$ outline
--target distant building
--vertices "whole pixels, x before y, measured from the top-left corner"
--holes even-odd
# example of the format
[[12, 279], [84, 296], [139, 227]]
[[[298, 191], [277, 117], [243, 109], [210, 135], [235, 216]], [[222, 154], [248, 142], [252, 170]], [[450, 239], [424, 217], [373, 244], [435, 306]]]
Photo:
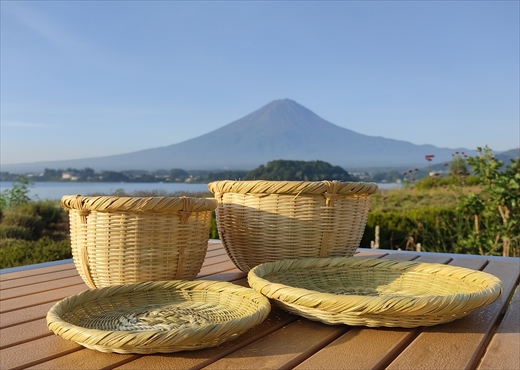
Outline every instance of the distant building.
[[64, 180], [77, 181], [78, 179], [78, 177], [68, 172], [63, 172], [62, 175], [62, 179]]

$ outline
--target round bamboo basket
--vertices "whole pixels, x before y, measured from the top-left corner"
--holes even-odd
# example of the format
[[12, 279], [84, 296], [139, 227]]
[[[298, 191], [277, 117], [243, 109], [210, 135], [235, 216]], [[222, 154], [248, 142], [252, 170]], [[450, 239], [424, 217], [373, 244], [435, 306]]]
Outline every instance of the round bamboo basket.
[[368, 214], [370, 195], [377, 191], [377, 185], [373, 183], [326, 181], [316, 182], [282, 181], [218, 181], [208, 184], [209, 190], [213, 193], [218, 202], [216, 214], [220, 238], [228, 254], [237, 267], [246, 272], [259, 264], [276, 260], [311, 257], [352, 256], [358, 247], [364, 231]]
[[87, 197], [79, 195], [67, 195], [62, 198], [61, 203], [62, 207], [69, 212], [71, 246], [75, 265], [80, 275], [88, 286], [94, 288], [138, 282], [180, 279], [190, 280], [195, 278], [203, 263], [208, 245], [211, 214], [217, 205], [214, 199], [182, 197], [117, 197], [107, 196]]
[[319, 321], [329, 324], [345, 324], [355, 326], [384, 327], [405, 327], [430, 326], [449, 322], [464, 316], [473, 310], [491, 304], [501, 295], [503, 284], [498, 278], [490, 274], [465, 268], [433, 263], [401, 262], [371, 258], [316, 258], [270, 262], [257, 266], [248, 273], [248, 281], [251, 287], [273, 300], [285, 310], [312, 320]]
[[139, 283], [88, 290], [65, 299], [55, 304], [47, 314], [47, 324], [50, 330], [65, 339], [73, 341], [88, 348], [104, 352], [131, 353], [147, 354], [152, 353], [164, 353], [212, 347], [236, 338], [249, 329], [261, 323], [267, 316], [271, 308], [268, 299], [251, 289], [224, 282], [199, 280], [195, 281], [178, 281]]

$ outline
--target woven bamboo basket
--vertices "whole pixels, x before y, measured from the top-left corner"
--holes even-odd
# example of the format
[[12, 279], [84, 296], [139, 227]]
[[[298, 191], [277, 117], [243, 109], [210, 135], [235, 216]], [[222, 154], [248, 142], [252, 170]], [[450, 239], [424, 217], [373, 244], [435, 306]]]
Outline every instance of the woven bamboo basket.
[[88, 290], [65, 299], [55, 304], [47, 314], [47, 324], [50, 330], [65, 339], [73, 341], [88, 348], [103, 352], [134, 353], [144, 354], [173, 352], [211, 347], [236, 338], [249, 329], [261, 323], [267, 316], [270, 311], [270, 304], [267, 298], [251, 289], [225, 282], [207, 281], [203, 280], [189, 281], [170, 281], [139, 283]]
[[246, 272], [258, 264], [285, 259], [312, 257], [352, 256], [358, 247], [364, 231], [368, 214], [370, 195], [377, 191], [377, 185], [372, 183], [330, 181], [312, 182], [284, 181], [218, 181], [208, 184], [209, 190], [213, 193], [218, 202], [216, 213], [220, 238], [228, 254], [237, 267]]
[[214, 199], [182, 197], [114, 197], [108, 196], [86, 197], [79, 195], [70, 195], [62, 197], [61, 206], [69, 212], [71, 248], [75, 265], [80, 275], [89, 287], [94, 288], [138, 282], [181, 279], [188, 280], [194, 279], [200, 270], [207, 250], [211, 215], [217, 204]]
[[336, 258], [314, 258], [271, 262], [257, 266], [248, 273], [248, 280], [251, 287], [273, 300], [287, 311], [310, 319], [328, 324], [345, 324], [355, 326], [384, 327], [404, 327], [431, 326], [452, 321], [464, 316], [473, 310], [491, 304], [500, 296], [503, 288], [502, 282], [494, 276], [487, 273], [464, 268], [432, 263], [402, 262], [372, 258]]

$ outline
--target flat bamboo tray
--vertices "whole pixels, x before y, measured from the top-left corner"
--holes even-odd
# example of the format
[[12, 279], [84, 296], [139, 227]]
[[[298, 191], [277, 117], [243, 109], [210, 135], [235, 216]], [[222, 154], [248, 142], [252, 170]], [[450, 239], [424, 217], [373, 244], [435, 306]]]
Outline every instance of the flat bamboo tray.
[[385, 327], [405, 327], [430, 326], [452, 321], [464, 316], [473, 310], [491, 304], [500, 296], [502, 291], [502, 282], [494, 276], [480, 271], [440, 264], [411, 262], [400, 262], [370, 258], [312, 258], [297, 260], [288, 260], [266, 263], [256, 267], [249, 272], [248, 279], [250, 286], [274, 301], [289, 312], [314, 320], [330, 324], [345, 324], [354, 326]]
[[89, 290], [67, 298], [55, 304], [47, 314], [47, 323], [50, 330], [65, 339], [73, 341], [88, 348], [103, 352], [134, 353], [144, 354], [173, 352], [211, 347], [236, 338], [249, 329], [261, 323], [267, 316], [270, 311], [270, 304], [267, 298], [251, 289], [225, 282], [207, 281], [183, 281], [179, 281], [139, 283]]

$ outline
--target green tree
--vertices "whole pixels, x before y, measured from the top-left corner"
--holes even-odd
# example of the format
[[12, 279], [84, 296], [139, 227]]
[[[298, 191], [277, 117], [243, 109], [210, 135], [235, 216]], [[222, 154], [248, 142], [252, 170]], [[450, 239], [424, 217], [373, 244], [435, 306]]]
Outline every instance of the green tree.
[[128, 182], [129, 178], [122, 173], [113, 171], [103, 171], [100, 176], [101, 181], [108, 182]]
[[182, 169], [171, 169], [169, 175], [170, 181], [175, 182], [175, 181], [182, 182], [190, 175], [184, 170]]
[[95, 171], [91, 168], [87, 167], [82, 170], [79, 171], [78, 176], [79, 180], [82, 181], [90, 181], [95, 179], [96, 177]]
[[62, 170], [58, 170], [45, 168], [44, 171], [44, 173], [42, 177], [42, 180], [49, 181], [58, 181], [62, 179], [62, 175], [63, 171]]
[[0, 195], [0, 208], [9, 208], [28, 203], [31, 199], [28, 194], [30, 193], [29, 186], [33, 184], [29, 179], [22, 175], [20, 175], [14, 183], [13, 181], [12, 188], [3, 190]]

